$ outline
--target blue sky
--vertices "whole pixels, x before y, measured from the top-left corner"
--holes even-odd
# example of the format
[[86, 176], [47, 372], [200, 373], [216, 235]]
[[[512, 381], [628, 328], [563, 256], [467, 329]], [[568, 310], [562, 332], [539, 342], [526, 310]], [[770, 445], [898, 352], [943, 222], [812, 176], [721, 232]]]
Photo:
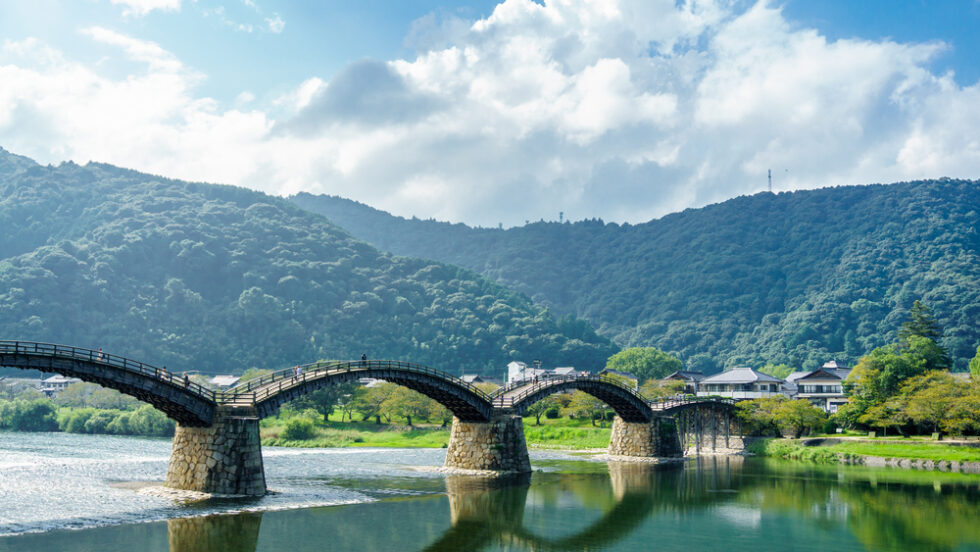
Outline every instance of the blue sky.
[[980, 2], [901, 0], [748, 2], [743, 0], [509, 0], [505, 3], [390, 0], [284, 2], [269, 0], [0, 0], [0, 146], [47, 163], [103, 161], [172, 177], [239, 184], [280, 195], [304, 191], [342, 195], [400, 214], [495, 226], [558, 216], [636, 222], [762, 189], [766, 170], [774, 169], [776, 190], [950, 176], [976, 179], [980, 170], [980, 65]]

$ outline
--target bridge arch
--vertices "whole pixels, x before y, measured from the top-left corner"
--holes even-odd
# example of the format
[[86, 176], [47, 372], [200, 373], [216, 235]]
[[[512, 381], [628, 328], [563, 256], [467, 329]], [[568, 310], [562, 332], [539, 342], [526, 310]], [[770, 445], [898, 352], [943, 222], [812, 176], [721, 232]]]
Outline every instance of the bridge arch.
[[63, 375], [116, 390], [150, 404], [180, 424], [192, 427], [203, 427], [211, 424], [217, 402], [217, 393], [192, 382], [186, 385], [180, 376], [138, 361], [100, 351], [76, 347], [37, 342], [17, 341], [0, 341], [0, 366], [32, 370]]
[[446, 407], [460, 420], [468, 422], [488, 422], [492, 418], [493, 408], [488, 395], [474, 386], [446, 373], [417, 364], [397, 361], [329, 361], [300, 365], [298, 376], [295, 367], [242, 383], [227, 392], [224, 404], [240, 403], [254, 405], [260, 418], [271, 416], [277, 412], [283, 404], [325, 387], [366, 378], [378, 379], [401, 385], [425, 395]]
[[624, 421], [635, 423], [649, 423], [655, 414], [646, 400], [632, 389], [616, 381], [596, 376], [578, 376], [567, 378], [543, 378], [539, 381], [521, 382], [498, 391], [492, 396], [494, 406], [499, 409], [508, 409], [517, 415], [524, 416], [531, 405], [552, 394], [573, 391], [581, 391], [593, 396], [609, 405]]

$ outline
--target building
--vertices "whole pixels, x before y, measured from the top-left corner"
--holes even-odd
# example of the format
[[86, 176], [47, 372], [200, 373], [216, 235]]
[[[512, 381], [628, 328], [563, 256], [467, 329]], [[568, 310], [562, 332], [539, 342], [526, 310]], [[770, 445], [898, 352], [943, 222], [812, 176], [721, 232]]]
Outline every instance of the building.
[[574, 377], [585, 376], [589, 374], [588, 372], [576, 370], [574, 367], [557, 367], [551, 371], [551, 375], [558, 377]]
[[466, 383], [473, 384], [480, 383], [484, 383], [485, 381], [483, 378], [476, 374], [466, 374], [461, 376], [461, 380]]
[[737, 399], [750, 399], [770, 397], [780, 394], [782, 390], [783, 381], [770, 375], [761, 373], [747, 367], [737, 367], [703, 379], [698, 384], [697, 396], [701, 397], [708, 396], [719, 396]]
[[73, 384], [83, 382], [80, 379], [67, 377], [59, 374], [42, 380], [41, 383], [41, 392], [50, 397], [56, 396], [60, 392], [64, 390], [69, 386]]
[[697, 371], [677, 371], [663, 378], [663, 381], [684, 381], [684, 394], [695, 394], [698, 392], [700, 382], [705, 379], [704, 373]]
[[511, 384], [516, 382], [533, 379], [535, 377], [546, 377], [549, 371], [538, 368], [529, 367], [526, 363], [518, 361], [512, 361], [507, 366], [507, 384]]
[[831, 361], [824, 364], [821, 368], [808, 372], [795, 372], [788, 377], [784, 387], [787, 394], [792, 398], [805, 399], [829, 413], [835, 413], [840, 405], [847, 402], [842, 385], [852, 370], [837, 361]]

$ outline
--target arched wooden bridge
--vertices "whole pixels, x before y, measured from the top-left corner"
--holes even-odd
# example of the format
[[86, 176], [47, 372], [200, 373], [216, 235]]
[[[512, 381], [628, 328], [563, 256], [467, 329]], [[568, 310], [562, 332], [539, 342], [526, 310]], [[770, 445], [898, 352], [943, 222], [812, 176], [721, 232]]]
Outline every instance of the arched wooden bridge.
[[[283, 404], [324, 387], [365, 378], [386, 380], [420, 392], [448, 408], [455, 416], [447, 450], [446, 465], [453, 468], [525, 473], [531, 471], [520, 418], [532, 404], [551, 394], [577, 390], [593, 395], [610, 406], [620, 418], [614, 423], [609, 451], [614, 456], [667, 456], [683, 454], [676, 423], [666, 419], [687, 410], [697, 413], [706, 404], [713, 413], [723, 410], [730, 419], [732, 400], [700, 399], [650, 402], [622, 382], [593, 375], [524, 381], [489, 394], [454, 376], [422, 365], [398, 361], [328, 361], [302, 365], [250, 380], [225, 391], [215, 391], [192, 382], [186, 377], [148, 364], [98, 350], [28, 341], [0, 341], [0, 366], [57, 373], [118, 390], [153, 405], [178, 423], [166, 484], [175, 488], [225, 494], [260, 495], [266, 493], [258, 424], [259, 419], [275, 414]], [[699, 415], [681, 428], [693, 427], [699, 435], [705, 424]], [[718, 433], [719, 423], [711, 419], [712, 436]], [[727, 444], [730, 432], [723, 430]]]
[[151, 404], [182, 425], [194, 427], [210, 426], [216, 406], [254, 407], [260, 418], [274, 415], [283, 404], [324, 387], [364, 378], [381, 379], [413, 389], [439, 402], [461, 420], [468, 422], [487, 422], [499, 414], [524, 415], [532, 404], [552, 394], [580, 390], [605, 402], [626, 422], [649, 422], [652, 418], [708, 402], [724, 407], [733, 405], [732, 401], [715, 399], [691, 399], [649, 402], [632, 388], [614, 379], [594, 375], [548, 378], [519, 382], [490, 394], [450, 374], [415, 363], [384, 360], [352, 361], [326, 361], [302, 365], [243, 382], [227, 391], [215, 391], [186, 380], [179, 374], [142, 362], [102, 351], [56, 344], [21, 341], [0, 341], [0, 366], [35, 370], [60, 374], [114, 389]]

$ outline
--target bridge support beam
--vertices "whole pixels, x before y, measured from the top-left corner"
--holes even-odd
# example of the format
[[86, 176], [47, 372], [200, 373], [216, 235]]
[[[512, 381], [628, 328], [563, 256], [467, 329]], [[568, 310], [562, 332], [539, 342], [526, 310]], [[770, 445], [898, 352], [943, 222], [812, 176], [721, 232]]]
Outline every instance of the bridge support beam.
[[234, 407], [218, 406], [215, 413], [211, 427], [187, 427], [178, 425], [173, 441], [173, 448], [166, 480], [166, 486], [177, 489], [227, 495], [263, 496], [266, 491], [259, 433], [259, 419], [253, 407]]
[[612, 456], [653, 457], [679, 457], [684, 455], [679, 438], [676, 422], [672, 417], [654, 417], [650, 423], [636, 422], [626, 422], [617, 415], [613, 423], [608, 454]]
[[526, 473], [531, 471], [523, 429], [522, 417], [511, 415], [497, 415], [489, 423], [473, 422], [464, 422], [454, 417], [445, 463], [445, 467], [478, 470], [487, 470], [505, 472]]

